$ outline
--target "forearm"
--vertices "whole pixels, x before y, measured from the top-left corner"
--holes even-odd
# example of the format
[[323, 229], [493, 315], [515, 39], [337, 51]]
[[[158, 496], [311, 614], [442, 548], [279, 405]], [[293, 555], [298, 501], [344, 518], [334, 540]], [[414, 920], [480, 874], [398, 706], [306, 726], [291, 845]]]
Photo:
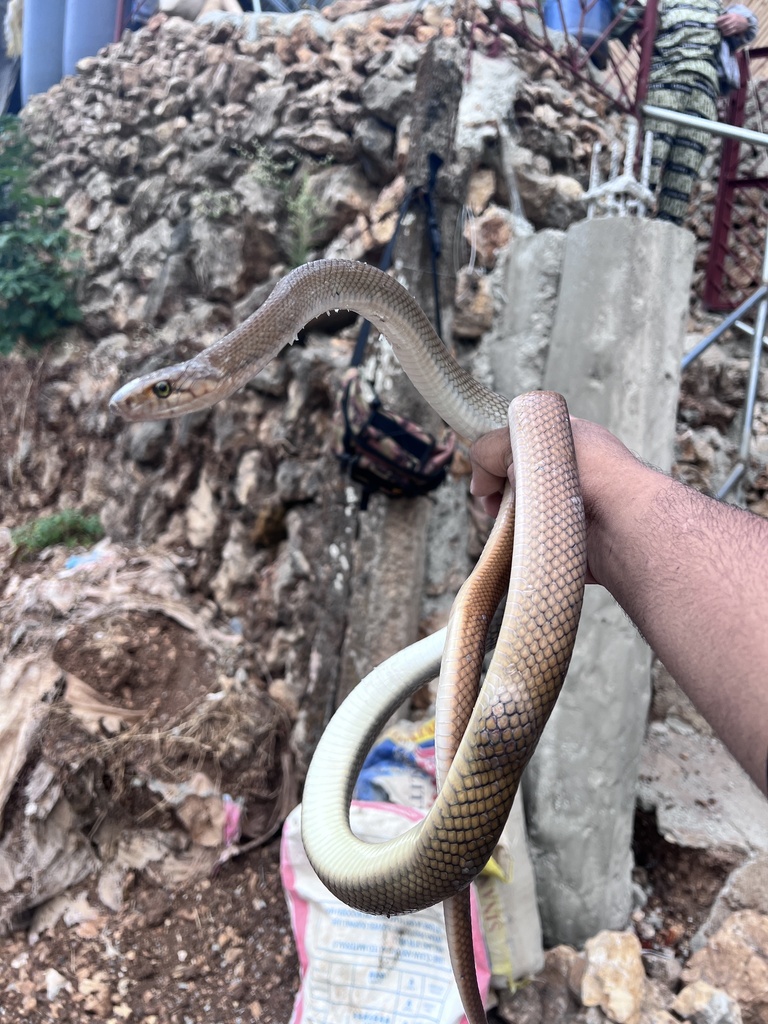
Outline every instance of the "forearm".
[[604, 490], [590, 530], [590, 562], [594, 576], [608, 589], [637, 626], [672, 675], [714, 727], [728, 747], [765, 793], [768, 746], [768, 579], [768, 522], [731, 506], [716, 502], [636, 462], [622, 465], [621, 486]]
[[[768, 521], [709, 498], [644, 465], [611, 433], [591, 421], [571, 418], [587, 524], [588, 581], [604, 585], [630, 617], [675, 679], [705, 716], [760, 788], [766, 793], [768, 741]], [[497, 509], [504, 476], [514, 477], [508, 433], [499, 429], [474, 444], [472, 489], [492, 515]]]

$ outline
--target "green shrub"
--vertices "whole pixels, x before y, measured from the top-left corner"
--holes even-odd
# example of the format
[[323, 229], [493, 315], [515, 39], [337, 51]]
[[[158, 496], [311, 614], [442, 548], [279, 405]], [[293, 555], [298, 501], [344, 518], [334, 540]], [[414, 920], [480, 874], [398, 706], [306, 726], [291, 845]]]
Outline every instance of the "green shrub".
[[90, 546], [105, 536], [99, 515], [87, 515], [76, 509], [66, 509], [51, 515], [39, 518], [21, 526], [11, 530], [11, 538], [17, 553], [22, 558], [29, 557], [50, 546], [63, 544], [70, 548], [77, 545]]
[[39, 195], [32, 186], [33, 150], [15, 117], [0, 117], [0, 354], [7, 354], [21, 338], [34, 347], [39, 347], [65, 326], [79, 321], [81, 316], [74, 294], [73, 258], [68, 230], [64, 227], [65, 212], [59, 200]]

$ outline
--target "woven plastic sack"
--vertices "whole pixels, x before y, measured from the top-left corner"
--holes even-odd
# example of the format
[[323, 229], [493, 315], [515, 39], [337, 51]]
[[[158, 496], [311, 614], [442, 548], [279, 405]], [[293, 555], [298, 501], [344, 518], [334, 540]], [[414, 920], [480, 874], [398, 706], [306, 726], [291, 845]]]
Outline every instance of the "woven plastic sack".
[[[450, 965], [441, 905], [417, 913], [389, 918], [363, 914], [349, 908], [336, 899], [320, 881], [306, 858], [300, 834], [300, 808], [293, 810], [284, 825], [281, 849], [281, 875], [292, 919], [302, 978], [290, 1024], [447, 1024], [467, 1024]], [[354, 832], [373, 843], [398, 835], [423, 818], [423, 812], [392, 804], [354, 801], [350, 818]], [[490, 974], [473, 892], [473, 931], [480, 992], [484, 999], [488, 997]]]

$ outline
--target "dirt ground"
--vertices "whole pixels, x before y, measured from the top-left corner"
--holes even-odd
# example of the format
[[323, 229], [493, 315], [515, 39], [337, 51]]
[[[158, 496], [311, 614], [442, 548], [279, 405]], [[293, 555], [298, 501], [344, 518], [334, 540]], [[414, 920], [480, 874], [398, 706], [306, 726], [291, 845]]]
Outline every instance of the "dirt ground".
[[[224, 865], [215, 876], [173, 893], [137, 878], [120, 913], [106, 913], [69, 928], [63, 921], [31, 947], [22, 932], [0, 940], [0, 1021], [74, 1024], [132, 1022], [152, 1024], [287, 1024], [298, 983], [298, 967], [278, 869], [279, 841]], [[98, 907], [98, 899], [91, 894], [90, 905]]]
[[[136, 1022], [144, 1024], [288, 1024], [298, 983], [298, 965], [279, 873], [279, 839], [224, 865], [214, 876], [171, 893], [138, 874], [126, 890], [126, 905], [120, 913], [101, 913], [95, 918], [69, 927], [63, 920], [31, 946], [21, 931], [0, 940], [0, 1021], [61, 1022], [65, 1024]], [[704, 918], [727, 872], [723, 864], [709, 862], [706, 853], [679, 849], [665, 842], [656, 832], [650, 815], [638, 814], [637, 878], [650, 897], [643, 913], [636, 915], [635, 925], [647, 955], [686, 957], [691, 936]], [[89, 905], [98, 907], [98, 898], [90, 891]]]

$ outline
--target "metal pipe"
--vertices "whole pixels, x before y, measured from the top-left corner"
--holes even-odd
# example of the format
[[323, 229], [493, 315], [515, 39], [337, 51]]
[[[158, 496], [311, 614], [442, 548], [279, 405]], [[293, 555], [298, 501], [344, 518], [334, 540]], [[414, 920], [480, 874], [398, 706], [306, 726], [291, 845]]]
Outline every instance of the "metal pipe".
[[[741, 477], [745, 473], [749, 458], [754, 418], [760, 374], [760, 364], [766, 325], [768, 321], [768, 300], [764, 295], [758, 308], [753, 335], [750, 369], [746, 395], [744, 414], [738, 460], [727, 480], [718, 493], [718, 497], [724, 497]], [[768, 290], [768, 241], [767, 239], [762, 262], [762, 284], [758, 292]]]
[[758, 309], [753, 340], [750, 371], [747, 390], [742, 438], [739, 455], [741, 461], [746, 462], [748, 458], [759, 382], [759, 376], [763, 337], [768, 319], [768, 300], [763, 299]]
[[125, 12], [125, 0], [118, 0], [116, 11], [114, 33], [114, 37], [113, 42], [117, 43], [120, 39], [126, 23]]
[[684, 356], [681, 362], [681, 370], [684, 370], [730, 327], [754, 306], [768, 295], [768, 285], [763, 284], [735, 310], [730, 313], [712, 332], [706, 336], [688, 353]]
[[[738, 321], [733, 325], [742, 332], [750, 337], [755, 337], [755, 329], [750, 325], [742, 321]], [[763, 346], [768, 348], [768, 336], [764, 335], [762, 340]]]
[[653, 48], [657, 29], [659, 0], [647, 0], [640, 30], [639, 46], [640, 52], [639, 64], [636, 82], [636, 89], [633, 110], [634, 115], [639, 118], [642, 109], [647, 97], [649, 76], [653, 53]]
[[746, 468], [745, 464], [741, 462], [737, 462], [734, 466], [725, 482], [716, 493], [716, 497], [720, 499], [724, 498], [744, 474]]
[[670, 110], [652, 105], [644, 104], [642, 110], [644, 116], [666, 121], [729, 138], [733, 138], [759, 146], [768, 147], [768, 134], [766, 134], [743, 128]]

